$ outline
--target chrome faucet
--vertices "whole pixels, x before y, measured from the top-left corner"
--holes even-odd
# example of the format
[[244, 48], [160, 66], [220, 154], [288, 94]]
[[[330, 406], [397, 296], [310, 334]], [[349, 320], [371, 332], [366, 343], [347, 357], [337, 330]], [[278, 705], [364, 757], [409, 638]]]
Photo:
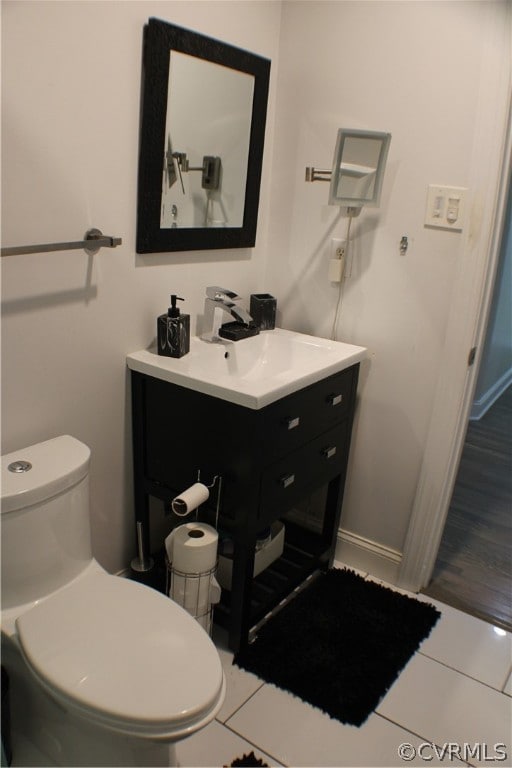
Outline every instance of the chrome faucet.
[[218, 329], [221, 323], [216, 323], [215, 317], [217, 309], [221, 309], [237, 321], [242, 323], [248, 327], [252, 322], [252, 316], [243, 308], [233, 302], [241, 298], [236, 293], [230, 290], [216, 286], [210, 286], [206, 288], [206, 295], [204, 307], [203, 326], [202, 340], [213, 342], [220, 341], [218, 333]]

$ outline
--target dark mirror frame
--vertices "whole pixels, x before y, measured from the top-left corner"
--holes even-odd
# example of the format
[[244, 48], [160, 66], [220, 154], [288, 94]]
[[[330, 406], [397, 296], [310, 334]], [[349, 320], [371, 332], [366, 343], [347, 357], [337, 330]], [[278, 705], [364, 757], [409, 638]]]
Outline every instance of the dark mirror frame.
[[[138, 253], [155, 253], [173, 251], [243, 248], [255, 246], [270, 70], [270, 61], [264, 58], [214, 39], [151, 17], [144, 29], [140, 139], [139, 156], [136, 249]], [[160, 223], [170, 53], [172, 49], [249, 74], [255, 77], [243, 223], [241, 228], [161, 228]]]

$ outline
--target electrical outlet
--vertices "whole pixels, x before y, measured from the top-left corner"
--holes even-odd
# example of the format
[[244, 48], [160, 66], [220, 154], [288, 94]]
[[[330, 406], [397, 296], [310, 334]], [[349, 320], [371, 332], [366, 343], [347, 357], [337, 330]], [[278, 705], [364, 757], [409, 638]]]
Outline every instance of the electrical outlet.
[[330, 259], [340, 259], [344, 258], [346, 251], [346, 241], [342, 239], [332, 238], [330, 245]]

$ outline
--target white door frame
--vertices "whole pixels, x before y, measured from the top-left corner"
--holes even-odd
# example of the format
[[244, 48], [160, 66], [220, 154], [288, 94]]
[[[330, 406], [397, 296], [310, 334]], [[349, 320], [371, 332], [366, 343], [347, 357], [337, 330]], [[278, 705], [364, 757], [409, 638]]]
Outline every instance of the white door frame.
[[[470, 412], [492, 299], [511, 172], [512, 150], [511, 123], [511, 63], [496, 56], [496, 51], [506, 50], [503, 40], [497, 41], [493, 35], [499, 34], [497, 25], [484, 43], [478, 112], [468, 186], [472, 205], [459, 260], [437, 389], [409, 527], [404, 545], [398, 581], [400, 587], [416, 592], [428, 584], [435, 564], [457, 474]], [[468, 367], [468, 356], [473, 347], [477, 347], [476, 364]], [[505, 25], [505, 34], [509, 34], [510, 25]]]

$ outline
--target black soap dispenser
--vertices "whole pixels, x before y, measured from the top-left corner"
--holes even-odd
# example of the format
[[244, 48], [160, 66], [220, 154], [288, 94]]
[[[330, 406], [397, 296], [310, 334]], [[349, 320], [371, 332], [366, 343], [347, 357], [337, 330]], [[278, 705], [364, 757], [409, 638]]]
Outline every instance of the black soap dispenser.
[[189, 352], [190, 344], [190, 315], [186, 314], [180, 314], [180, 310], [176, 305], [177, 300], [183, 301], [184, 300], [176, 295], [171, 295], [171, 305], [168, 310], [167, 314], [159, 316], [157, 322], [157, 336], [158, 354], [176, 358], [180, 358]]

